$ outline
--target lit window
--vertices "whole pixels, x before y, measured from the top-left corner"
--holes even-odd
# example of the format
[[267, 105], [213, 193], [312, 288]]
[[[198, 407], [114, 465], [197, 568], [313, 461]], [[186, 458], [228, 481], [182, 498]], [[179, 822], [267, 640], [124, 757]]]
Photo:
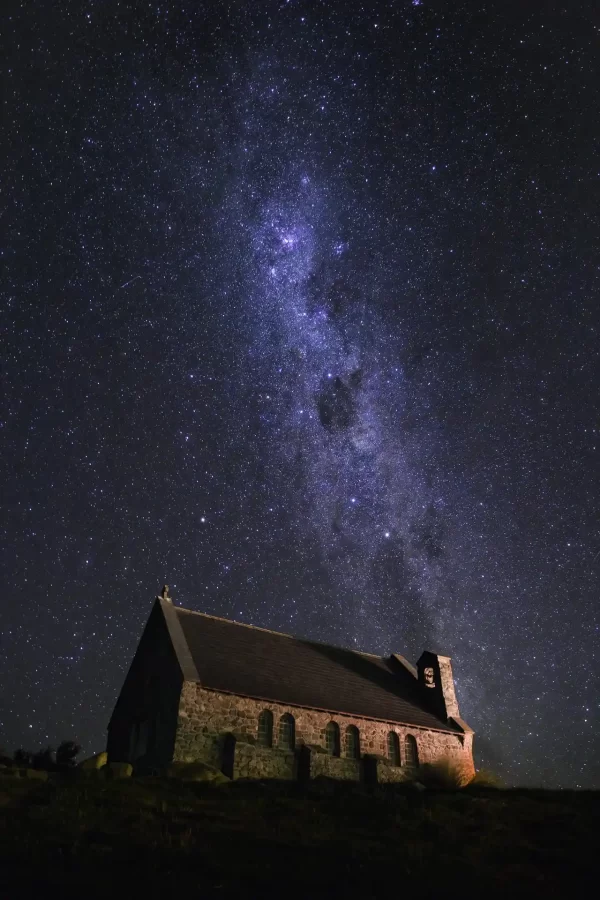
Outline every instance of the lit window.
[[284, 714], [281, 718], [279, 724], [279, 746], [288, 749], [294, 749], [295, 745], [295, 722], [293, 716], [290, 714]]
[[355, 726], [348, 726], [345, 735], [345, 754], [347, 758], [360, 759], [360, 737], [358, 728]]
[[401, 766], [400, 749], [400, 745], [398, 735], [394, 732], [389, 732], [387, 741], [388, 747], [388, 756], [392, 766]]
[[273, 739], [273, 715], [271, 711], [265, 708], [260, 714], [258, 718], [258, 726], [257, 739], [259, 744], [266, 747], [272, 747]]
[[340, 733], [339, 726], [333, 721], [328, 723], [325, 730], [325, 745], [328, 753], [333, 756], [340, 757]]
[[417, 768], [419, 764], [417, 744], [415, 737], [412, 735], [407, 735], [404, 742], [405, 758], [405, 766], [408, 768]]

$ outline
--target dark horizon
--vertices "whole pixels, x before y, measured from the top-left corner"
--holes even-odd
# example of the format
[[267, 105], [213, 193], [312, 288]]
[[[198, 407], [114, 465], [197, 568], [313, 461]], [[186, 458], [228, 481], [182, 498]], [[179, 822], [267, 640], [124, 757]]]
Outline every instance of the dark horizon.
[[7, 325], [3, 373], [3, 511], [0, 745], [10, 751], [76, 739], [88, 755], [103, 748], [108, 718], [158, 589], [167, 581], [177, 604], [200, 611], [380, 655], [398, 652], [414, 662], [425, 648], [451, 655], [462, 715], [475, 730], [475, 758], [513, 784], [599, 788], [598, 577], [600, 573], [598, 314], [600, 214], [598, 13], [548, 4], [407, 2], [389, 3], [256, 2], [139, 4], [129, 1], [35, 3], [8, 3], [0, 60], [7, 89], [0, 142], [5, 161], [2, 289]]

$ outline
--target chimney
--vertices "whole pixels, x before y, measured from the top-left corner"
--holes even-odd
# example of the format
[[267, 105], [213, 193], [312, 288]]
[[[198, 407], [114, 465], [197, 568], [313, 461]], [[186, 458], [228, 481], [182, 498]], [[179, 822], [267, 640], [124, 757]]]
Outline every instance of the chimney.
[[438, 655], [426, 650], [418, 660], [417, 666], [420, 691], [426, 705], [441, 719], [446, 722], [450, 719], [459, 719], [460, 715], [455, 690], [450, 657]]

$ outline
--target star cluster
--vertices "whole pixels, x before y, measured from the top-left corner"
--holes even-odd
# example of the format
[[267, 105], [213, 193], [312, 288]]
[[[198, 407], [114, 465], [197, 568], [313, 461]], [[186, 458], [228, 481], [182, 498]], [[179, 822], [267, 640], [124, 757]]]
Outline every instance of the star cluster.
[[598, 787], [598, 675], [599, 474], [598, 329], [600, 170], [593, 124], [598, 114], [598, 23], [579, 10], [505, 3], [377, 2], [163, 2], [151, 5], [121, 0], [45, 3], [12, 3], [1, 57], [5, 82], [3, 296], [6, 319], [3, 434], [4, 513], [0, 741], [9, 749], [78, 739], [90, 753], [102, 748], [106, 724], [158, 586], [167, 580], [181, 605], [323, 641], [416, 658], [425, 647], [452, 655], [463, 717], [476, 729], [479, 760], [515, 783]]

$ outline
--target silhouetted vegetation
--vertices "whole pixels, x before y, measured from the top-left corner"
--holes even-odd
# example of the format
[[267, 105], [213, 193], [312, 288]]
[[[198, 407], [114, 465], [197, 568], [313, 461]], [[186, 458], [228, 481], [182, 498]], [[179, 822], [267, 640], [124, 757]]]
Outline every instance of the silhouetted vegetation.
[[[465, 787], [474, 780], [465, 774], [465, 769], [452, 760], [443, 758], [433, 763], [426, 763], [415, 770], [414, 779], [427, 788], [441, 790], [459, 790]], [[497, 783], [494, 787], [500, 786]]]
[[14, 752], [13, 759], [15, 765], [21, 767], [28, 767], [32, 765], [33, 753], [22, 748], [19, 748]]
[[55, 767], [54, 750], [52, 747], [48, 746], [33, 754], [32, 759], [32, 765], [34, 769], [49, 771], [53, 771]]
[[71, 739], [61, 742], [56, 751], [50, 745], [35, 752], [20, 748], [15, 751], [12, 758], [2, 754], [0, 760], [0, 765], [22, 768], [30, 768], [50, 772], [69, 770], [76, 766], [77, 762], [76, 758], [81, 751], [82, 747]]
[[115, 779], [77, 769], [68, 778], [52, 774], [45, 780], [0, 776], [0, 869], [4, 885], [18, 884], [20, 896], [35, 896], [37, 892], [84, 893], [87, 899], [130, 889], [138, 896], [171, 896], [184, 889], [193, 897], [268, 896], [282, 889], [286, 895], [386, 897], [393, 884], [403, 896], [410, 889], [422, 897], [478, 891], [495, 898], [515, 889], [529, 897], [557, 898], [593, 877], [599, 797], [594, 793], [538, 790], [423, 790], [409, 784], [371, 787], [325, 781], [305, 785], [271, 782], [231, 782], [219, 786], [158, 778]]
[[493, 772], [489, 770], [483, 769], [477, 772], [466, 787], [470, 789], [482, 788], [487, 789], [498, 789], [504, 787], [502, 780]]
[[76, 765], [76, 758], [82, 750], [80, 745], [73, 741], [68, 740], [62, 742], [56, 750], [55, 763], [57, 770], [66, 770], [70, 769]]

